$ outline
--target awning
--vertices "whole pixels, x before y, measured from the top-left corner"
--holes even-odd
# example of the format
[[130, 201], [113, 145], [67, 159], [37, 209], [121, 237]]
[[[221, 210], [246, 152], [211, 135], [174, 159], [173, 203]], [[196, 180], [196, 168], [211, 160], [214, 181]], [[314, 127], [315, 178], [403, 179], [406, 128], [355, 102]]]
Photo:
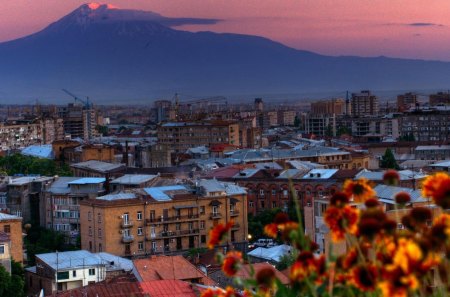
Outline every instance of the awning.
[[223, 203], [219, 202], [221, 201], [216, 200], [212, 200], [209, 205], [212, 206], [218, 206]]
[[195, 205], [177, 205], [172, 207], [175, 209], [181, 209], [192, 208], [196, 208], [199, 206]]

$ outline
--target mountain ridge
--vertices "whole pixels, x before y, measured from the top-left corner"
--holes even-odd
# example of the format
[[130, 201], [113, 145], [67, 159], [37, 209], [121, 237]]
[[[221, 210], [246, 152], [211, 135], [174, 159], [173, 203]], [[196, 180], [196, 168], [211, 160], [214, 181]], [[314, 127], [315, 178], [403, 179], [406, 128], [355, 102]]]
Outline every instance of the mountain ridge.
[[[188, 32], [171, 28], [171, 24], [192, 19], [177, 18], [171, 19], [152, 12], [142, 12], [141, 17], [135, 17], [136, 13], [124, 10], [99, 6], [92, 11], [83, 6], [38, 32], [22, 38], [0, 44], [0, 99], [4, 102], [11, 99], [24, 101], [39, 98], [54, 102], [66, 98], [59, 89], [66, 88], [76, 93], [89, 95], [97, 104], [123, 100], [143, 103], [161, 97], [169, 97], [176, 92], [193, 94], [198, 96], [209, 95], [284, 93], [297, 93], [329, 90], [390, 89], [407, 89], [444, 88], [450, 76], [450, 63], [445, 62], [377, 57], [367, 58], [347, 56], [333, 57], [295, 49], [263, 37], [242, 34], [203, 32]], [[89, 19], [77, 22], [79, 15], [85, 15]], [[194, 19], [196, 23], [203, 19]]]

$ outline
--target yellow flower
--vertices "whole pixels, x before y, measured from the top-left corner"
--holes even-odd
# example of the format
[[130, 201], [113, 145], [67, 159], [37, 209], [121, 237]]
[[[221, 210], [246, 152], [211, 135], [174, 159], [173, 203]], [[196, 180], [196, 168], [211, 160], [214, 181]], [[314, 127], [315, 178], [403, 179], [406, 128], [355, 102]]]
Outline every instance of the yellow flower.
[[393, 264], [401, 268], [404, 273], [410, 273], [411, 266], [421, 260], [423, 256], [422, 252], [420, 248], [416, 243], [409, 239], [404, 238], [400, 238], [398, 241], [397, 249], [394, 255], [393, 260]]
[[350, 197], [353, 197], [353, 201], [358, 203], [363, 202], [367, 200], [376, 196], [375, 192], [371, 186], [369, 181], [364, 178], [362, 178], [355, 181], [351, 180], [346, 180], [343, 187], [343, 192]]

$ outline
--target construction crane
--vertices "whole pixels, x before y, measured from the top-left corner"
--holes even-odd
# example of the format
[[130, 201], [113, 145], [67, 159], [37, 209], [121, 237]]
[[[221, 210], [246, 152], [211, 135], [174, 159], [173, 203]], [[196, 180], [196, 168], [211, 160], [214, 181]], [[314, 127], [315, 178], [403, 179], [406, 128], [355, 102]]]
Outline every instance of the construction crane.
[[88, 110], [92, 108], [92, 103], [90, 103], [89, 98], [88, 96], [86, 99], [86, 100], [81, 99], [69, 91], [65, 89], [62, 89], [65, 93], [74, 98], [75, 101], [79, 101], [80, 102], [84, 105], [84, 109], [86, 109]]

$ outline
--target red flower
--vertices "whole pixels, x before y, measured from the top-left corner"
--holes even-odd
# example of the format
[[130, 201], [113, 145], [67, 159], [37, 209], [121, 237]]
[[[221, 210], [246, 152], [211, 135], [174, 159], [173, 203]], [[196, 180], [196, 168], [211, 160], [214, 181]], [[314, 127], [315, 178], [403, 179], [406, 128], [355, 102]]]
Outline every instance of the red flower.
[[225, 274], [230, 277], [233, 277], [238, 271], [239, 270], [242, 263], [242, 253], [238, 251], [230, 251], [232, 252], [228, 252], [224, 260], [223, 259], [222, 269]]
[[377, 270], [375, 266], [371, 264], [365, 265], [359, 265], [352, 269], [351, 274], [350, 280], [353, 285], [359, 289], [363, 291], [373, 291], [376, 289], [377, 279]]
[[394, 186], [398, 185], [400, 178], [399, 174], [398, 173], [396, 170], [388, 170], [384, 173], [383, 178], [383, 180], [385, 184], [389, 185]]
[[425, 197], [432, 197], [436, 205], [440, 206], [444, 209], [450, 208], [450, 176], [445, 173], [437, 173], [437, 174], [430, 176], [426, 178], [422, 185], [422, 195]]
[[264, 233], [270, 237], [275, 238], [277, 237], [278, 233], [278, 225], [275, 223], [271, 223], [267, 225], [265, 225], [264, 229]]
[[395, 200], [397, 204], [403, 205], [409, 202], [410, 202], [411, 198], [409, 193], [403, 191], [398, 193], [395, 196]]
[[222, 241], [226, 236], [231, 228], [234, 224], [234, 223], [235, 222], [231, 221], [226, 224], [227, 225], [221, 224], [217, 224], [214, 228], [210, 230], [209, 234], [208, 249], [212, 249]]

